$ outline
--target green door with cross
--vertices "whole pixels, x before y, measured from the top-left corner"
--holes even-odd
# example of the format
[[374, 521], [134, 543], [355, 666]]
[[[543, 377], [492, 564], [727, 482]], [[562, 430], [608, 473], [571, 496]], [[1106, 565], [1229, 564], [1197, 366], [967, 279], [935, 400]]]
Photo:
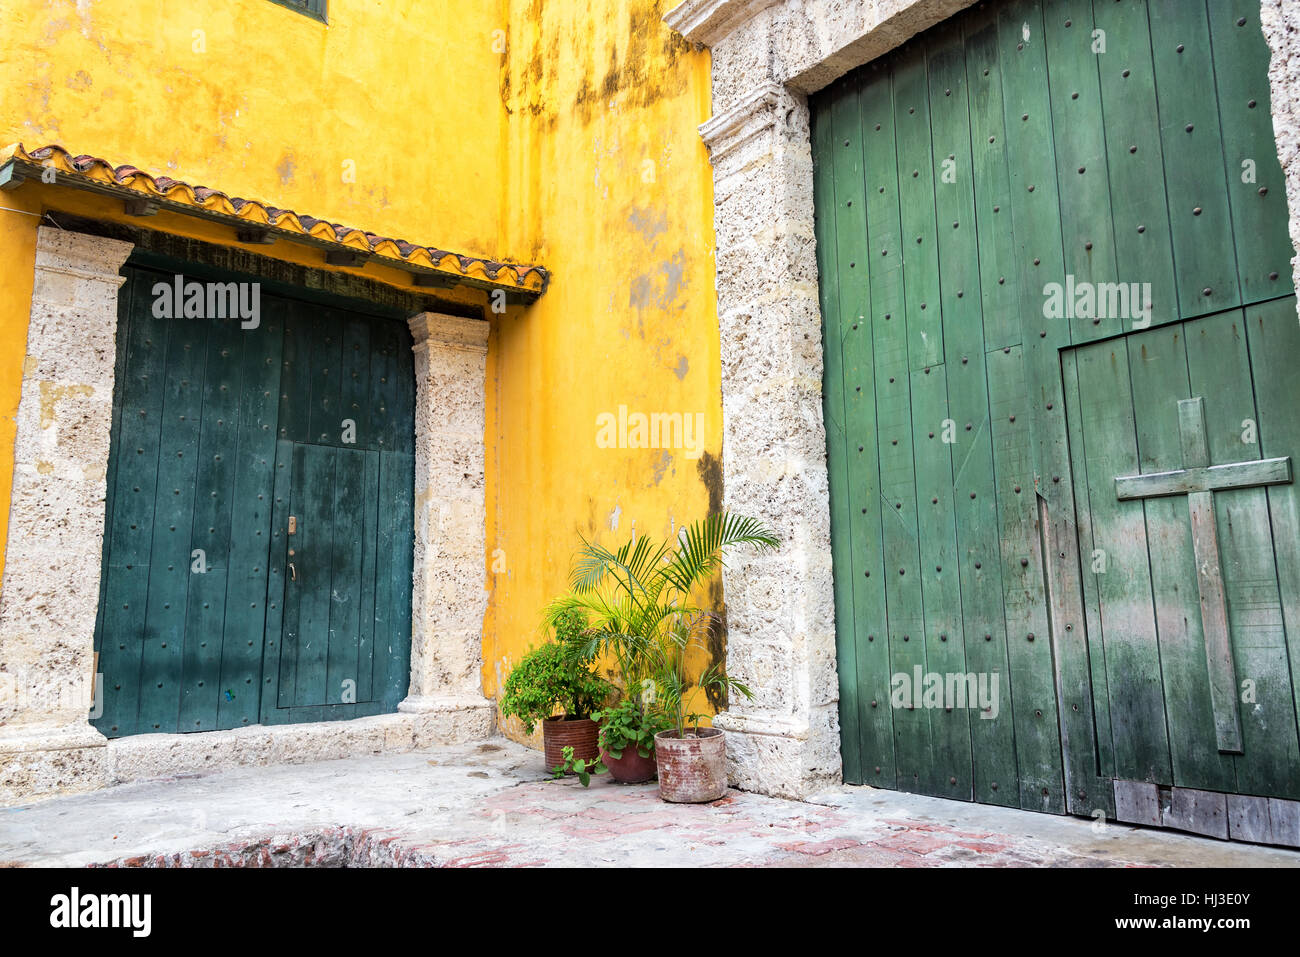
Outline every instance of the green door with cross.
[[1300, 681], [1300, 520], [1293, 474], [1300, 449], [1300, 329], [1291, 277], [1287, 205], [1269, 109], [1268, 54], [1257, 2], [1237, 0], [1010, 0], [976, 5], [815, 94], [811, 107], [843, 765], [846, 780], [966, 800], [1158, 824], [1253, 840], [1300, 844]]
[[99, 612], [94, 640], [104, 691], [92, 723], [107, 736], [216, 730], [275, 723], [332, 720], [395, 711], [409, 680], [413, 531], [413, 364], [409, 331], [401, 320], [257, 289], [248, 280], [197, 268], [185, 274], [132, 265], [120, 292], [116, 371]]
[[1300, 377], [1291, 369], [1300, 355], [1300, 329], [1292, 296], [1276, 301], [1162, 326], [1070, 350], [1063, 358], [1073, 444], [1081, 448], [1075, 475], [1085, 566], [1084, 589], [1091, 614], [1090, 645], [1097, 662], [1094, 698], [1110, 716], [1113, 775], [1119, 781], [1293, 799], [1300, 798], [1300, 746], [1295, 719], [1300, 627], [1300, 542], [1293, 465], [1300, 451], [1297, 417]]

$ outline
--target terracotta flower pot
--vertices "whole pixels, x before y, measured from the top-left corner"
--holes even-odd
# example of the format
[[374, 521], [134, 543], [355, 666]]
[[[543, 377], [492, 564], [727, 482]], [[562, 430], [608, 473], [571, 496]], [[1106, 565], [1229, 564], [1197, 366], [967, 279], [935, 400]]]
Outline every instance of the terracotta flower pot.
[[574, 748], [573, 758], [593, 761], [599, 756], [598, 725], [589, 718], [579, 718], [566, 715], [546, 718], [542, 723], [545, 760], [547, 771], [564, 763], [563, 748], [567, 746]]
[[611, 778], [618, 783], [627, 784], [638, 784], [653, 780], [657, 772], [656, 756], [654, 752], [647, 758], [642, 758], [634, 745], [629, 744], [623, 749], [621, 758], [615, 759], [604, 750], [600, 752], [602, 761], [608, 769]]
[[656, 735], [656, 754], [661, 799], [675, 803], [701, 803], [717, 800], [725, 795], [727, 787], [725, 755], [725, 737], [721, 729], [701, 728], [697, 734], [688, 730], [684, 738], [677, 738], [675, 730], [663, 731]]

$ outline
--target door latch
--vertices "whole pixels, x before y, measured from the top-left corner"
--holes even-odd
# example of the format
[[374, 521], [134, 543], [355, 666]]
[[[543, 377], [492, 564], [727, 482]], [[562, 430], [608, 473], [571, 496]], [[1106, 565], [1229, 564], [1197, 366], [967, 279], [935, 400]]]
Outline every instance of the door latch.
[[288, 521], [288, 534], [292, 535], [296, 534], [297, 524], [296, 516], [290, 514]]
[[296, 568], [294, 563], [290, 562], [288, 566], [291, 573], [291, 580], [296, 582]]

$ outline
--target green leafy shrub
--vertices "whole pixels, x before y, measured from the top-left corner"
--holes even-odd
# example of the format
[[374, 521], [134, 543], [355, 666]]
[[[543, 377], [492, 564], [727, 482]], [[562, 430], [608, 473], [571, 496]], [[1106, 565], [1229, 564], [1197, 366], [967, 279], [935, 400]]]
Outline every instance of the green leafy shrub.
[[681, 528], [675, 540], [658, 541], [647, 535], [636, 536], [614, 551], [584, 538], [570, 570], [571, 593], [551, 601], [545, 618], [559, 630], [560, 620], [577, 613], [585, 624], [564, 639], [575, 646], [575, 654], [591, 659], [602, 654], [609, 656], [626, 696], [634, 701], [643, 716], [660, 716], [683, 737], [688, 723], [698, 728], [701, 715], [686, 712], [686, 702], [695, 688], [722, 694], [731, 690], [751, 698], [752, 691], [726, 674], [724, 662], [715, 662], [697, 678], [691, 676], [688, 659], [708, 655], [705, 635], [719, 621], [716, 612], [691, 605], [690, 598], [722, 568], [726, 554], [744, 545], [760, 552], [774, 550], [781, 544], [774, 530], [757, 519], [719, 511]]
[[558, 709], [570, 717], [587, 718], [610, 698], [615, 689], [608, 681], [598, 675], [593, 657], [582, 653], [573, 636], [581, 633], [583, 625], [581, 615], [573, 614], [555, 622], [557, 638], [564, 637], [564, 642], [548, 642], [529, 652], [510, 673], [505, 683], [500, 703], [501, 715], [520, 718], [526, 733], [532, 733], [537, 722], [552, 716]]

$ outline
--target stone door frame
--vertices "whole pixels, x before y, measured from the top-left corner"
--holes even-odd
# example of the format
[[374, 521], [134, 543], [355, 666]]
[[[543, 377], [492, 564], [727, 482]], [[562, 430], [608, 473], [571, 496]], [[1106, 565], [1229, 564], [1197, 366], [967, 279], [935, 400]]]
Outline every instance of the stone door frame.
[[[971, 0], [686, 0], [664, 15], [670, 29], [711, 50], [712, 117], [698, 128], [713, 165], [717, 296], [722, 374], [724, 507], [762, 517], [783, 533], [785, 544], [777, 553], [723, 569], [728, 609], [728, 665], [757, 692], [754, 701], [736, 701], [713, 722], [727, 731], [730, 780], [744, 789], [797, 799], [842, 782], [828, 484], [822, 411], [823, 353], [814, 231], [813, 172], [807, 96], [975, 3]], [[1262, 0], [1261, 19], [1271, 53], [1269, 73], [1275, 137], [1286, 182], [1293, 248], [1300, 245], [1300, 11], [1284, 11], [1279, 0]], [[1292, 258], [1293, 274], [1300, 289], [1300, 259]]]
[[343, 721], [265, 726], [185, 734], [147, 734], [109, 740], [89, 724], [86, 698], [93, 678], [93, 638], [98, 606], [115, 368], [120, 272], [133, 248], [130, 242], [40, 225], [37, 237], [34, 284], [15, 440], [15, 464], [5, 568], [0, 601], [0, 806], [149, 777], [246, 764], [289, 763], [487, 737], [495, 726], [495, 706], [481, 691], [482, 620], [486, 608], [485, 399], [488, 322], [428, 312], [411, 317], [415, 379], [415, 516], [411, 667], [409, 694], [394, 714]]

